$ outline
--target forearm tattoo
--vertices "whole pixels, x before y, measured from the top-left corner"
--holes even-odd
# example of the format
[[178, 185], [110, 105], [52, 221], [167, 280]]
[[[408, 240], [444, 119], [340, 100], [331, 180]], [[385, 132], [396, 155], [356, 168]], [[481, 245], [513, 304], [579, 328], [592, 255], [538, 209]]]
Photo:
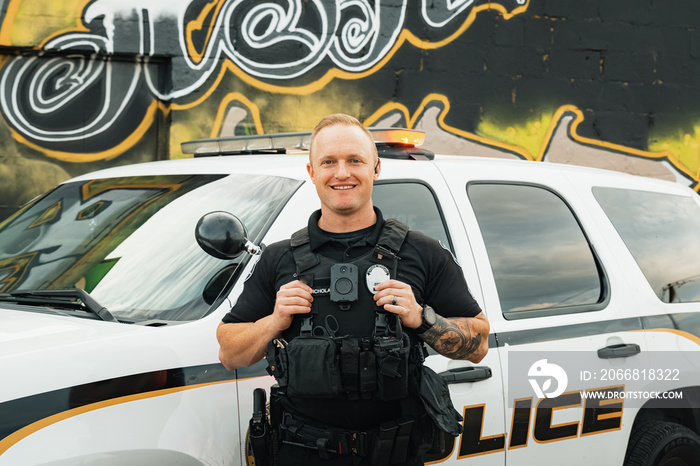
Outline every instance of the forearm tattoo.
[[437, 315], [436, 323], [429, 329], [418, 336], [439, 353], [447, 357], [454, 359], [464, 359], [477, 350], [481, 344], [481, 335], [477, 333], [474, 337], [466, 321], [463, 326], [454, 321], [449, 321], [441, 316]]

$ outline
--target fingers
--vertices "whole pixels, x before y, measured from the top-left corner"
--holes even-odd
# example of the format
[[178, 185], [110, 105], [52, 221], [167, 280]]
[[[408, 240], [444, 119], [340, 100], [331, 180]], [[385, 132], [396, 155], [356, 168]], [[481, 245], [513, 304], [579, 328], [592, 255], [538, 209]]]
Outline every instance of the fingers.
[[287, 314], [305, 313], [310, 311], [313, 300], [312, 290], [309, 286], [298, 280], [282, 285], [276, 296], [275, 311]]
[[395, 279], [390, 279], [379, 283], [375, 287], [375, 291], [380, 292], [389, 288], [394, 288], [398, 289], [401, 288], [405, 288], [410, 289], [409, 285], [405, 283]]
[[375, 292], [374, 299], [378, 305], [387, 305], [397, 306], [409, 304], [411, 300], [416, 301], [412, 290], [410, 286], [400, 281], [392, 279], [382, 282], [375, 286]]
[[382, 307], [387, 311], [398, 315], [404, 325], [410, 328], [417, 328], [422, 323], [422, 307], [417, 303], [413, 291], [409, 285], [397, 280], [389, 280], [378, 284], [375, 288], [376, 292], [374, 296], [375, 301], [378, 306]]
[[299, 280], [296, 280], [281, 286], [279, 292], [296, 292], [296, 291], [308, 294], [308, 298], [312, 298], [312, 293], [313, 289], [303, 282]]
[[310, 308], [314, 299], [313, 295], [313, 291], [310, 286], [296, 279], [295, 281], [282, 285], [277, 293], [277, 304], [281, 304], [287, 306], [300, 306]]

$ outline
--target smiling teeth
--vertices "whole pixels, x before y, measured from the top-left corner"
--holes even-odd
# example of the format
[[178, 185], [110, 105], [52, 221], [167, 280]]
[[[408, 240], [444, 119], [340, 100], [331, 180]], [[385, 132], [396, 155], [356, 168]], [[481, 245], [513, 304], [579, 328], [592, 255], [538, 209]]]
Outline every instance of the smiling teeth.
[[334, 186], [336, 187], [332, 187], [332, 189], [339, 190], [345, 190], [354, 188], [354, 186]]

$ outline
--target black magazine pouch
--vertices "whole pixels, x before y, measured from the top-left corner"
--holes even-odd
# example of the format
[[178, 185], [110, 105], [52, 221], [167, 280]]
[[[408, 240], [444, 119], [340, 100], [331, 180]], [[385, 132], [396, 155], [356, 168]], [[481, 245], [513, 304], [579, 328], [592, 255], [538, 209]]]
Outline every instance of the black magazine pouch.
[[287, 395], [296, 397], [317, 398], [334, 398], [342, 392], [341, 374], [338, 350], [338, 346], [335, 338], [319, 336], [300, 336], [293, 339], [287, 346], [288, 364], [288, 375]]
[[385, 401], [401, 399], [408, 396], [409, 368], [409, 355], [411, 347], [409, 338], [405, 333], [401, 337], [393, 338], [375, 338], [373, 348], [376, 356], [377, 372], [377, 389], [376, 398]]
[[355, 338], [347, 338], [342, 341], [341, 348], [341, 374], [343, 389], [348, 400], [355, 400], [359, 398], [359, 384], [360, 370], [359, 361], [360, 349], [359, 340]]

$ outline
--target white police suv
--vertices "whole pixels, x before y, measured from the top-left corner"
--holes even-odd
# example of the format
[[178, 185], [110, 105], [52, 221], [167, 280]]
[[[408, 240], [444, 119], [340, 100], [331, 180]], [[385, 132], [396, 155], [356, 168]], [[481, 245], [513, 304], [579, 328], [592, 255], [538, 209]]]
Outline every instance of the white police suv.
[[[250, 462], [245, 439], [252, 408], [252, 391], [272, 383], [262, 364], [229, 372], [218, 363], [215, 329], [240, 292], [258, 257], [256, 248], [291, 236], [320, 205], [304, 168], [308, 156], [286, 148], [308, 146], [309, 134], [290, 134], [199, 141], [184, 145], [196, 158], [119, 167], [75, 178], [37, 199], [0, 224], [0, 465], [242, 465]], [[694, 191], [676, 184], [603, 171], [551, 164], [434, 155], [415, 146], [416, 132], [386, 130], [375, 133], [383, 167], [373, 198], [384, 214], [438, 239], [454, 253], [476, 298], [492, 323], [488, 356], [478, 365], [430, 354], [426, 363], [447, 379], [454, 405], [464, 418], [464, 431], [458, 439], [449, 438], [447, 452], [428, 459], [433, 463], [482, 465], [698, 465], [700, 459], [700, 199]], [[199, 219], [213, 211], [232, 213], [243, 225], [237, 235]]]

